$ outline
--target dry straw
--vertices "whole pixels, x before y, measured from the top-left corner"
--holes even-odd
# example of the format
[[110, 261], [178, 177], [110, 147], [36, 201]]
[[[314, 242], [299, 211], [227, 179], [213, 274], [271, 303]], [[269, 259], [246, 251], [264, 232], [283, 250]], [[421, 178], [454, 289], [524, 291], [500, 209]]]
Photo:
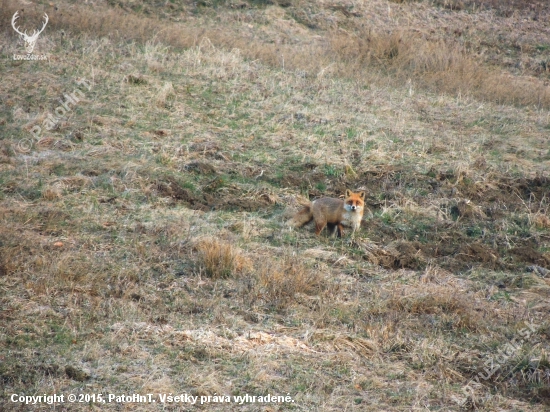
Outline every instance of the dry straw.
[[[204, 43], [205, 38], [212, 47], [222, 47], [228, 49], [239, 49], [243, 56], [250, 59], [258, 59], [267, 64], [288, 69], [322, 74], [327, 67], [337, 74], [368, 84], [373, 81], [389, 81], [403, 85], [412, 82], [432, 91], [472, 97], [500, 104], [550, 106], [550, 89], [543, 80], [533, 77], [512, 75], [479, 62], [478, 58], [453, 41], [432, 40], [414, 30], [376, 30], [360, 27], [350, 31], [327, 31], [322, 33], [322, 40], [305, 44], [280, 44], [263, 41], [260, 36], [255, 37], [245, 36], [237, 28], [227, 27], [221, 29], [210, 26], [201, 27], [188, 24], [168, 23], [152, 17], [133, 15], [114, 8], [96, 9], [92, 15], [85, 5], [73, 5], [63, 11], [63, 18], [51, 18], [50, 29], [68, 31], [71, 35], [88, 34], [126, 41], [132, 40], [144, 43], [153, 41], [177, 48], [186, 48]], [[0, 9], [0, 19], [9, 20], [18, 7], [15, 1], [3, 0]], [[28, 10], [28, 19], [40, 19], [43, 9]], [[511, 7], [520, 7], [526, 3], [518, 0]]]

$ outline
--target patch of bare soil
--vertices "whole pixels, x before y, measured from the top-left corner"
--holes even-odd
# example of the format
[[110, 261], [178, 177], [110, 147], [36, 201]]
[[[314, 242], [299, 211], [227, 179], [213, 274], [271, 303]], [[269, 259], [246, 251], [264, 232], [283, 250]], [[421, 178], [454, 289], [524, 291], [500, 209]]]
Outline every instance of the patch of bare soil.
[[239, 197], [235, 196], [226, 196], [213, 203], [213, 208], [216, 210], [246, 211], [248, 212], [263, 211], [272, 206], [270, 202], [266, 198], [252, 199], [243, 199]]
[[210, 210], [209, 204], [209, 200], [211, 200], [211, 196], [207, 194], [202, 194], [201, 196], [194, 194], [188, 189], [182, 187], [179, 182], [172, 178], [167, 178], [164, 180], [156, 182], [155, 187], [159, 195], [163, 197], [169, 197], [175, 201], [179, 201], [195, 210], [201, 210], [205, 211]]
[[[325, 174], [318, 170], [308, 170], [309, 166], [307, 164], [302, 166], [303, 171], [290, 171], [281, 176], [277, 176], [269, 178], [270, 183], [283, 187], [296, 188], [304, 189], [309, 188], [309, 194], [314, 197], [322, 195], [321, 191], [310, 188], [314, 187], [318, 184], [324, 182], [326, 178]], [[331, 196], [331, 192], [325, 192], [323, 196]]]

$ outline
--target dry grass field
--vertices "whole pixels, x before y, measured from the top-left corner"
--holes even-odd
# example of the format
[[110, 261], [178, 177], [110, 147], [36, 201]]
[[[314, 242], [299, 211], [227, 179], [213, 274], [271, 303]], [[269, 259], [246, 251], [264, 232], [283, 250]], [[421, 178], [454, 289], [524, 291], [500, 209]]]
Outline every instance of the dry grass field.
[[[35, 1], [0, 0], [0, 410], [248, 411], [549, 411], [550, 407], [550, 8], [546, 1], [506, 0], [318, 0], [143, 0]], [[367, 212], [355, 238], [316, 237], [312, 226], [291, 230], [285, 223], [299, 208], [298, 198], [339, 197], [347, 188], [367, 190]], [[24, 54], [23, 42], [9, 24], [18, 9], [20, 26], [32, 33], [47, 12], [50, 20], [33, 53], [48, 56], [46, 61], [13, 60], [13, 54]], [[82, 394], [83, 403], [21, 405], [11, 396], [55, 394]], [[83, 395], [153, 394], [155, 402], [93, 402]], [[161, 401], [162, 394], [217, 397], [202, 405]], [[233, 397], [289, 396], [293, 402], [233, 402]], [[79, 99], [66, 104], [71, 93]]]

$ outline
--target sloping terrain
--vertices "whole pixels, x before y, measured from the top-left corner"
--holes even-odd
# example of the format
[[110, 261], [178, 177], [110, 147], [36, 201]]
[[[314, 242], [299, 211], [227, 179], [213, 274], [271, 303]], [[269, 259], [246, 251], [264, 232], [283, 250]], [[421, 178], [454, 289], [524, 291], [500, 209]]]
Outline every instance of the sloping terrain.
[[[328, 2], [318, 1], [88, 1], [38, 2], [37, 7], [6, 0], [0, 2], [0, 220], [0, 404], [4, 410], [27, 410], [9, 399], [12, 394], [164, 394], [200, 396], [291, 396], [292, 402], [277, 403], [208, 401], [207, 410], [347, 410], [388, 411], [433, 410], [546, 411], [550, 404], [549, 324], [550, 298], [550, 97], [546, 64], [550, 60], [549, 5], [527, 2], [410, 1]], [[285, 223], [299, 208], [298, 197], [340, 196], [346, 188], [367, 190], [367, 213], [355, 239], [316, 237], [311, 226], [291, 231]], [[46, 11], [50, 20], [33, 53], [49, 55], [48, 61], [13, 60], [12, 55], [23, 53], [23, 44], [9, 24], [15, 10], [20, 10], [20, 25], [31, 29]], [[193, 410], [199, 406], [175, 402], [161, 403], [75, 403], [68, 410]], [[46, 410], [52, 407], [41, 403], [28, 410]]]

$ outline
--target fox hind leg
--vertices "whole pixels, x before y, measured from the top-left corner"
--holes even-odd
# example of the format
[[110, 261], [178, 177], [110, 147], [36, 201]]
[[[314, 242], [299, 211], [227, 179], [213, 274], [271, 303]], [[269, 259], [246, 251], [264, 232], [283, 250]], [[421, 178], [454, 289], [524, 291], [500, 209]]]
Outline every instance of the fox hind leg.
[[327, 224], [326, 220], [315, 220], [316, 231], [316, 235], [320, 235], [321, 231], [327, 226]]

